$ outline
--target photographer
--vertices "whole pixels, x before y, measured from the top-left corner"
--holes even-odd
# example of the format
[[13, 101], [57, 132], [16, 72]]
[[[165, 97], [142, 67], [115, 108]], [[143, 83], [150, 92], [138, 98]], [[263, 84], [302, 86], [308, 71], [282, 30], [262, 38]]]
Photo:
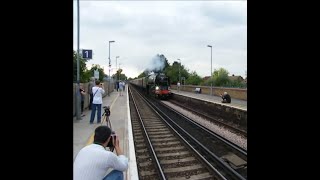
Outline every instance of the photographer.
[[[74, 176], [74, 180], [120, 180], [124, 179], [122, 170], [123, 171], [127, 170], [128, 166], [128, 158], [124, 156], [122, 151], [119, 145], [119, 140], [117, 136], [111, 136], [111, 129], [107, 126], [100, 126], [95, 129], [94, 143], [83, 148], [79, 152], [74, 162], [73, 170]], [[117, 156], [112, 152], [105, 150], [111, 140], [116, 152]], [[110, 173], [106, 175], [109, 168], [114, 168]]]
[[221, 93], [220, 95], [223, 100], [220, 102], [225, 103], [231, 103], [231, 96], [226, 92], [224, 92], [223, 96]]
[[100, 123], [101, 121], [101, 112], [102, 100], [102, 96], [105, 92], [104, 87], [100, 81], [98, 80], [95, 81], [96, 86], [95, 86], [92, 88], [93, 96], [92, 108], [90, 120], [90, 124], [93, 124], [93, 122], [95, 118], [96, 111], [97, 109], [97, 123]]

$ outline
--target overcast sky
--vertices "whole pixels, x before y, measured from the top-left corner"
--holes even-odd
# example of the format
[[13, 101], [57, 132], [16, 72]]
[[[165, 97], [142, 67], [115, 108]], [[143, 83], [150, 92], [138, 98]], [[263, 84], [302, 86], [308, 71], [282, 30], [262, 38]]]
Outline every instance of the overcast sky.
[[[90, 68], [92, 64], [98, 64], [104, 68], [107, 75], [108, 72], [109, 41], [113, 40], [116, 42], [111, 44], [111, 59], [112, 69], [111, 74], [115, 73], [116, 63], [116, 56], [120, 56], [117, 61], [117, 65], [123, 69], [125, 74], [129, 77], [136, 77], [149, 66], [156, 54], [161, 54], [165, 55], [171, 65], [175, 61], [179, 58], [181, 62], [190, 72], [195, 71], [202, 77], [210, 75], [211, 63], [211, 49], [206, 45], [212, 45], [212, 69], [223, 67], [231, 74], [244, 76], [247, 69], [247, 1], [129, 1], [86, 1], [80, 0], [80, 49], [93, 49], [93, 59], [87, 62], [87, 67]], [[74, 50], [77, 50], [77, 1], [74, 1]]]

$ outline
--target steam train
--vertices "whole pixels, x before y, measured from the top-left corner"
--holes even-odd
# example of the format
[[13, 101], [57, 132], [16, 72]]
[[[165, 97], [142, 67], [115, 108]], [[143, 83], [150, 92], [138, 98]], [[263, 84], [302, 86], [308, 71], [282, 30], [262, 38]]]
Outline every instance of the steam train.
[[146, 77], [136, 79], [129, 81], [133, 84], [139, 87], [148, 94], [154, 95], [157, 98], [162, 99], [166, 99], [171, 97], [172, 95], [171, 91], [169, 90], [170, 84], [170, 79], [165, 74], [161, 73], [155, 73], [151, 74]]

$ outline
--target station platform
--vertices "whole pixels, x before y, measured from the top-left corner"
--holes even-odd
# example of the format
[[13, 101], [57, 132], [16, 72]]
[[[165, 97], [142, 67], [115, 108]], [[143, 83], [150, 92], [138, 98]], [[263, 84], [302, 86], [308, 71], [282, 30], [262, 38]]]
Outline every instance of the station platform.
[[235, 99], [231, 97], [231, 103], [221, 103], [222, 99], [220, 96], [213, 96], [206, 94], [202, 94], [191, 92], [183, 91], [179, 91], [174, 89], [170, 89], [170, 91], [174, 94], [176, 94], [193, 98], [205, 101], [208, 101], [213, 103], [220, 104], [224, 106], [228, 106], [233, 108], [240, 109], [246, 111], [247, 111], [247, 101], [238, 99]]
[[[131, 123], [129, 104], [128, 89], [128, 85], [126, 85], [125, 90], [122, 97], [117, 91], [110, 92], [110, 96], [104, 96], [102, 106], [110, 106], [111, 113], [109, 118], [112, 126], [112, 130], [115, 131], [120, 140], [120, 145], [122, 149], [125, 156], [128, 157], [129, 162], [129, 166], [128, 170], [124, 172], [124, 179], [129, 180], [138, 180], [138, 174], [135, 153]], [[94, 135], [94, 129], [102, 124], [97, 124], [97, 116], [95, 116], [94, 124], [89, 124], [91, 110], [86, 109], [83, 114], [85, 115], [81, 120], [77, 120], [75, 116], [73, 119], [73, 161], [80, 150], [85, 146], [93, 143]], [[110, 168], [109, 172], [112, 170]], [[103, 114], [103, 107], [102, 112]]]

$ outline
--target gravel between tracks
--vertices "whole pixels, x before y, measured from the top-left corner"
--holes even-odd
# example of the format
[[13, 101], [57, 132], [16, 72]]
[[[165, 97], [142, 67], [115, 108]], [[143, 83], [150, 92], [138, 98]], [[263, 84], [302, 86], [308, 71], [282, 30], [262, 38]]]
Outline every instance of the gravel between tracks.
[[223, 127], [217, 125], [205, 119], [194, 114], [193, 113], [186, 110], [169, 102], [165, 101], [161, 101], [165, 104], [178, 111], [191, 119], [207, 128], [225, 138], [243, 148], [246, 150], [247, 150], [247, 139], [234, 133]]

